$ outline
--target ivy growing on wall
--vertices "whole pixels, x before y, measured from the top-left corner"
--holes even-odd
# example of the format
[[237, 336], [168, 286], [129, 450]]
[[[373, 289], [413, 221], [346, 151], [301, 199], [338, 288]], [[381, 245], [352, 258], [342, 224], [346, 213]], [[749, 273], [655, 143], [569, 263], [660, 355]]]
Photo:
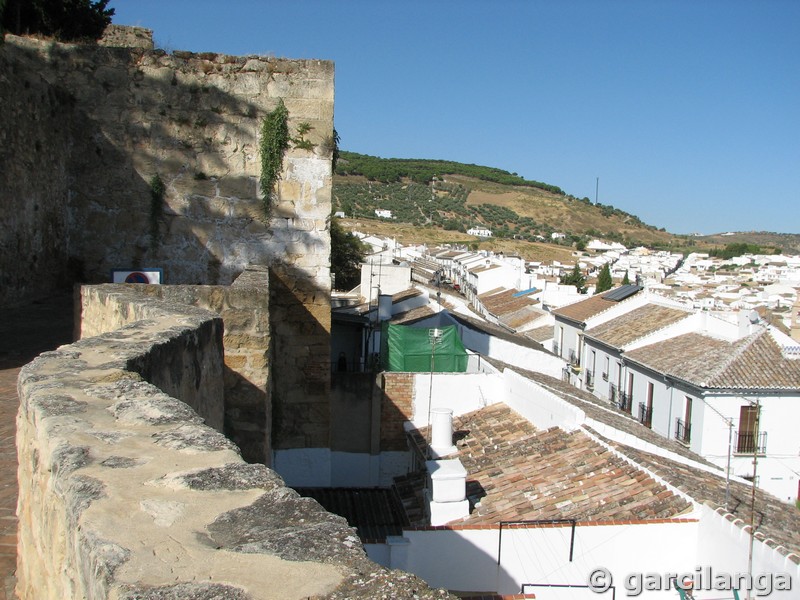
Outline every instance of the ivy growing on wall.
[[274, 189], [281, 172], [283, 159], [289, 144], [290, 138], [288, 126], [288, 111], [282, 98], [275, 109], [267, 114], [262, 122], [260, 143], [261, 169], [260, 186], [263, 198], [265, 218], [270, 216]]
[[159, 242], [159, 224], [165, 191], [165, 186], [159, 175], [155, 173], [150, 181], [150, 245], [152, 250], [156, 249]]
[[314, 150], [315, 146], [311, 141], [306, 139], [305, 135], [314, 128], [307, 122], [303, 122], [298, 124], [296, 129], [297, 133], [297, 137], [291, 138], [295, 148], [298, 148], [310, 151]]

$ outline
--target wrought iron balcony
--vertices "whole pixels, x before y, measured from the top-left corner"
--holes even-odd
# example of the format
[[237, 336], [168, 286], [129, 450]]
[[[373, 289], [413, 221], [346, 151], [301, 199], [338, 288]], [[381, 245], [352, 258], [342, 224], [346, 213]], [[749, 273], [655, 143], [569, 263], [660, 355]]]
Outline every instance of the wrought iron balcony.
[[561, 356], [560, 349], [561, 351], [561, 349], [558, 343], [554, 342], [553, 343], [553, 353], [559, 356]]
[[746, 432], [740, 431], [737, 435], [737, 443], [735, 453], [740, 454], [766, 454], [767, 431], [760, 432], [756, 435], [752, 432]]
[[632, 405], [632, 398], [631, 394], [624, 392], [620, 391], [618, 405], [620, 409], [625, 412], [631, 413]]
[[648, 407], [645, 403], [639, 403], [639, 421], [643, 424], [649, 428], [652, 428], [652, 415], [653, 411], [652, 406]]
[[585, 386], [587, 390], [592, 391], [594, 388], [594, 379], [593, 372], [587, 369], [585, 372]]
[[580, 360], [578, 356], [574, 350], [570, 350], [569, 359], [570, 365], [574, 366], [579, 366], [580, 364]]
[[617, 385], [612, 383], [609, 387], [609, 398], [610, 402], [615, 403], [617, 403], [618, 397], [618, 390]]
[[683, 419], [678, 418], [676, 419], [675, 438], [679, 441], [687, 445], [690, 443], [691, 435], [691, 425], [684, 423]]

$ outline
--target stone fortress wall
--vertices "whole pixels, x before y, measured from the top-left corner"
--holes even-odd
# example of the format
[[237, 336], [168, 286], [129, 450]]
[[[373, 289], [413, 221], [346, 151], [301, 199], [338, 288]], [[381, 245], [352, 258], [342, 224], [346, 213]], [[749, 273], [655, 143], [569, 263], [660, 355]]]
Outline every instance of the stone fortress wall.
[[[269, 385], [272, 408], [263, 404], [253, 416], [244, 406], [235, 417], [242, 423], [252, 418], [273, 423], [266, 443], [275, 448], [328, 447], [330, 435], [330, 240], [327, 221], [330, 213], [334, 83], [331, 62], [154, 50], [149, 30], [112, 26], [98, 45], [66, 44], [7, 35], [0, 49], [0, 200], [0, 306], [18, 303], [74, 281], [89, 283], [108, 282], [112, 268], [163, 268], [165, 284], [174, 285], [228, 285], [249, 265], [269, 267], [269, 311], [272, 349], [261, 358], [273, 375]], [[281, 98], [288, 108], [290, 134], [296, 137], [299, 123], [312, 126], [304, 137], [314, 148], [289, 147], [269, 219], [265, 215], [259, 190], [260, 160], [258, 148], [261, 121]], [[152, 177], [158, 176], [165, 185], [164, 203], [152, 210]], [[244, 447], [247, 457], [268, 462], [269, 447], [251, 453]], [[265, 374], [246, 382], [264, 390]], [[228, 367], [243, 359], [226, 352]]]
[[368, 560], [354, 531], [341, 518], [325, 512], [314, 500], [300, 497], [266, 466], [246, 463], [230, 440], [202, 421], [219, 426], [223, 393], [223, 321], [217, 313], [151, 295], [144, 287], [103, 285], [82, 288], [81, 330], [94, 335], [42, 355], [22, 369], [19, 382], [20, 408], [18, 419], [19, 481], [19, 552], [17, 593], [20, 599], [109, 598], [123, 599], [194, 598], [248, 599], [325, 597], [336, 598], [442, 598], [448, 594], [432, 590], [414, 576], [381, 568]]
[[[290, 598], [294, 597], [375, 598], [391, 590], [392, 597], [443, 597], [409, 574], [387, 572], [367, 560], [352, 529], [312, 501], [297, 497], [265, 464], [274, 448], [330, 447], [330, 211], [333, 116], [333, 64], [323, 61], [155, 51], [148, 30], [113, 27], [98, 45], [76, 45], [5, 35], [0, 57], [0, 306], [17, 304], [75, 282], [107, 283], [112, 268], [163, 268], [166, 286], [88, 286], [80, 292], [79, 342], [45, 354], [23, 369], [19, 383], [19, 598]], [[305, 122], [313, 149], [289, 149], [270, 216], [265, 218], [259, 187], [259, 124], [280, 98], [286, 102], [291, 135]], [[157, 175], [165, 184], [164, 202], [153, 210], [151, 180]]]

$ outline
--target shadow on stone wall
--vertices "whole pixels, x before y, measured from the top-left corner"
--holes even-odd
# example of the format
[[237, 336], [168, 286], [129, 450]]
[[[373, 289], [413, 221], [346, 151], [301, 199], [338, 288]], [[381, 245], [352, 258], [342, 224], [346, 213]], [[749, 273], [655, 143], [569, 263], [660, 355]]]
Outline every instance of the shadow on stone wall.
[[[256, 61], [250, 68], [246, 59], [209, 54], [176, 56], [140, 49], [50, 44], [11, 36], [0, 52], [13, 84], [0, 88], [9, 98], [2, 98], [4, 106], [31, 104], [30, 86], [59, 100], [50, 104], [62, 126], [57, 147], [62, 164], [50, 161], [24, 165], [45, 196], [57, 196], [66, 215], [62, 262], [70, 264], [72, 278], [83, 283], [107, 282], [111, 268], [163, 267], [167, 283], [228, 284], [247, 264], [268, 264], [273, 257], [284, 254], [287, 244], [298, 242], [293, 231], [282, 232], [266, 222], [258, 190], [258, 132], [260, 120], [276, 101], [267, 91], [283, 68], [285, 78], [292, 67], [301, 72], [295, 61]], [[50, 148], [56, 132], [40, 130], [21, 119], [15, 126], [37, 130], [13, 139], [17, 145]], [[165, 205], [152, 214], [150, 179], [157, 174], [166, 184]], [[333, 126], [303, 114], [299, 100], [293, 118], [312, 122], [318, 144]], [[16, 194], [24, 178], [10, 181], [5, 195], [22, 210], [31, 193]], [[14, 151], [2, 154], [5, 167], [16, 163]], [[276, 212], [291, 219], [299, 216], [277, 206]], [[34, 237], [43, 220], [30, 226], [29, 234]], [[35, 276], [52, 278], [54, 274], [38, 272]]]
[[[307, 137], [320, 147], [332, 130], [332, 65], [318, 62], [233, 57], [211, 54], [167, 53], [142, 49], [55, 44], [10, 36], [0, 50], [12, 84], [1, 88], [3, 106], [21, 106], [31, 98], [22, 91], [31, 86], [61, 101], [51, 103], [52, 118], [62, 124], [57, 150], [61, 162], [42, 161], [25, 185], [39, 185], [39, 196], [57, 197], [52, 212], [64, 211], [59, 261], [68, 284], [109, 282], [111, 268], [163, 268], [165, 284], [230, 284], [247, 265], [270, 266], [276, 286], [269, 298], [275, 350], [264, 369], [271, 369], [276, 419], [275, 442], [281, 447], [329, 447], [330, 369], [329, 241], [325, 220], [329, 214], [330, 197], [309, 202], [307, 184], [292, 180], [293, 161], [309, 160], [330, 170], [329, 156], [293, 149], [287, 159], [282, 188], [287, 194], [267, 224], [258, 194], [258, 133], [260, 120], [283, 93], [293, 122], [308, 121], [314, 128]], [[19, 135], [15, 143], [48, 146], [54, 132], [19, 118], [18, 128], [35, 130], [35, 135]], [[316, 69], [330, 77], [331, 99], [308, 83], [307, 69]], [[4, 193], [20, 211], [31, 194], [12, 180]], [[151, 211], [151, 178], [158, 175], [166, 186], [164, 204]], [[44, 271], [29, 267], [28, 279], [54, 282], [52, 260]], [[244, 408], [234, 416], [239, 420], [265, 419], [262, 408]], [[246, 396], [256, 395], [248, 379], [230, 382]], [[32, 219], [26, 226], [29, 237], [35, 237], [43, 222]], [[14, 164], [14, 152], [3, 154], [4, 164]], [[309, 91], [310, 100], [296, 95], [298, 89]], [[16, 296], [28, 291], [20, 284]]]

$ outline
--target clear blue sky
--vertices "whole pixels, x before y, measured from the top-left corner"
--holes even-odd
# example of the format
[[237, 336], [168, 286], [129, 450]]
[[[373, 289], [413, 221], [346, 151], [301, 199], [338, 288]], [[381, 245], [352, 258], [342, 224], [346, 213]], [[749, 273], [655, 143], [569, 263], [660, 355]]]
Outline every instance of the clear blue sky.
[[336, 64], [335, 124], [344, 150], [387, 157], [444, 159], [496, 167], [557, 186], [574, 196], [594, 198], [599, 176], [599, 200], [637, 215], [644, 221], [676, 233], [764, 230], [800, 234], [800, 3], [796, 0], [550, 1], [522, 0], [282, 0], [111, 0], [116, 13], [112, 22], [153, 28], [156, 45], [166, 49], [327, 59]]

